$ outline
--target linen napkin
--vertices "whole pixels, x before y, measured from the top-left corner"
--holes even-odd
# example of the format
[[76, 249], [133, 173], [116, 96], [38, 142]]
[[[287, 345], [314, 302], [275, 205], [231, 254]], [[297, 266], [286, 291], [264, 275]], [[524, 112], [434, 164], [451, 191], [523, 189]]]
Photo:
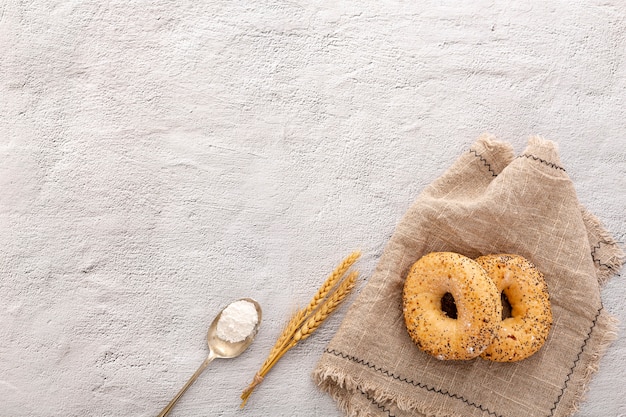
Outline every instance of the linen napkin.
[[[325, 350], [313, 374], [315, 381], [335, 399], [341, 409], [351, 416], [558, 417], [573, 414], [602, 354], [615, 335], [616, 321], [603, 309], [599, 287], [622, 268], [623, 252], [595, 217], [579, 204], [574, 187], [559, 159], [556, 144], [538, 137], [531, 137], [523, 154], [516, 157], [511, 146], [484, 134], [443, 175], [424, 190], [401, 220], [386, 247], [372, 276], [348, 311], [337, 333]], [[409, 269], [417, 259], [432, 251], [453, 251], [472, 258], [491, 253], [514, 253], [529, 259], [544, 273], [550, 293], [553, 323], [548, 339], [540, 351], [529, 358], [515, 363], [497, 363], [478, 358], [468, 361], [441, 361], [419, 350], [409, 337], [404, 324], [401, 299], [404, 282]]]

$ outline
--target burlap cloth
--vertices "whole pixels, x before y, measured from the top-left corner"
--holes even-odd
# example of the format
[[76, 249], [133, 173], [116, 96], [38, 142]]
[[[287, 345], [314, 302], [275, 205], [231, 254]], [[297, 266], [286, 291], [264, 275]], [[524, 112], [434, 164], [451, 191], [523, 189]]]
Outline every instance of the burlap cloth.
[[[401, 220], [387, 245], [374, 273], [349, 310], [337, 333], [325, 350], [313, 374], [315, 381], [336, 400], [340, 408], [352, 416], [431, 416], [554, 417], [572, 415], [603, 352], [615, 335], [616, 322], [603, 308], [599, 290], [601, 285], [622, 267], [623, 253], [598, 220], [579, 204], [573, 185], [559, 159], [555, 144], [537, 137], [531, 138], [525, 151], [516, 158], [510, 145], [482, 136], [442, 176], [424, 190]], [[467, 361], [440, 361], [420, 351], [407, 334], [402, 315], [401, 294], [408, 269], [418, 258], [431, 251], [454, 251], [473, 258], [490, 253], [516, 253], [528, 258], [544, 273], [549, 288], [554, 321], [548, 340], [539, 352], [527, 359], [516, 363], [497, 363], [479, 359]]]

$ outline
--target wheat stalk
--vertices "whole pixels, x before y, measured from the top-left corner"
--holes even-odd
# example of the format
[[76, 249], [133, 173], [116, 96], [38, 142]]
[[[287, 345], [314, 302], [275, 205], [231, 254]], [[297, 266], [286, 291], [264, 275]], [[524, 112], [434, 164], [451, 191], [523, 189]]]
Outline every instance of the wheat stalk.
[[309, 303], [306, 308], [300, 309], [293, 314], [271, 350], [261, 369], [271, 368], [270, 363], [273, 367], [273, 363], [280, 358], [279, 353], [285, 349], [291, 341], [292, 337], [313, 311], [315, 311], [328, 295], [331, 289], [336, 286], [346, 272], [356, 261], [361, 255], [360, 251], [355, 251], [342, 261], [328, 277]]
[[264, 377], [283, 355], [301, 341], [309, 337], [344, 300], [355, 286], [358, 272], [354, 271], [342, 280], [343, 276], [360, 256], [360, 252], [356, 251], [343, 260], [328, 277], [306, 307], [299, 309], [293, 314], [270, 351], [268, 356], [250, 384], [243, 392], [241, 396], [242, 402], [241, 407], [243, 408], [252, 392], [258, 384], [262, 382]]
[[275, 361], [279, 359], [285, 353], [282, 353], [289, 344], [293, 335], [298, 329], [304, 320], [305, 318], [305, 309], [301, 309], [292, 314], [291, 318], [283, 330], [262, 366], [260, 371], [257, 373], [260, 377], [264, 377], [267, 372], [273, 367]]
[[299, 342], [308, 338], [334, 311], [349, 294], [354, 287], [358, 276], [358, 272], [354, 271], [342, 282], [328, 299], [324, 300], [320, 307], [315, 312], [315, 314], [311, 314], [303, 324], [295, 332], [291, 333], [286, 343], [282, 348], [278, 350], [277, 355], [267, 361], [270, 368], [289, 350], [295, 346]]

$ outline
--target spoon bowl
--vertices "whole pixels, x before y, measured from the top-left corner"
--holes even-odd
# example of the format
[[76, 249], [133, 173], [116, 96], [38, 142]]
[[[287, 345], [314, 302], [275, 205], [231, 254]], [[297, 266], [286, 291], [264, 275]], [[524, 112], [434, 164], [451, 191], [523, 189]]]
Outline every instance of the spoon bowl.
[[250, 298], [243, 298], [236, 301], [247, 301], [254, 305], [257, 313], [258, 320], [253, 330], [244, 340], [237, 342], [230, 342], [222, 339], [217, 336], [217, 326], [222, 314], [226, 307], [215, 317], [208, 330], [207, 335], [207, 342], [210, 352], [213, 352], [216, 358], [233, 358], [238, 356], [246, 350], [253, 341], [258, 331], [262, 316], [261, 306], [254, 300]]
[[259, 329], [262, 317], [262, 313], [260, 305], [254, 300], [250, 298], [243, 298], [232, 302], [242, 301], [246, 301], [254, 305], [257, 315], [257, 322], [251, 332], [242, 341], [232, 342], [221, 339], [217, 334], [217, 327], [223, 312], [228, 306], [221, 310], [211, 324], [207, 332], [207, 343], [209, 350], [209, 355], [196, 371], [175, 396], [161, 412], [157, 417], [164, 417], [169, 413], [176, 403], [201, 374], [212, 361], [217, 358], [227, 359], [236, 357], [243, 353], [250, 345], [253, 341]]

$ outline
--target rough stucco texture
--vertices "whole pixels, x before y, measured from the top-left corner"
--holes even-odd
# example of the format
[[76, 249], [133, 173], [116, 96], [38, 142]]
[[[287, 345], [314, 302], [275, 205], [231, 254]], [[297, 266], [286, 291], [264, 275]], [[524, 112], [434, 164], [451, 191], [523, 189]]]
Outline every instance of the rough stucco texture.
[[[335, 404], [313, 385], [309, 374], [340, 321], [345, 308], [308, 341], [284, 357], [242, 411], [238, 410], [239, 391], [251, 380], [291, 310], [306, 302], [339, 259], [359, 247], [362, 289], [394, 227], [413, 199], [485, 130], [523, 150], [527, 135], [540, 134], [559, 143], [563, 163], [573, 180], [581, 200], [623, 243], [625, 239], [626, 115], [626, 10], [620, 1], [560, 2], [423, 1], [417, 2], [217, 1], [191, 2], [64, 1], [30, 2], [0, 1], [0, 416], [155, 416], [206, 356], [205, 332], [213, 316], [232, 299], [251, 295], [264, 306], [264, 324], [252, 348], [238, 359], [216, 361], [182, 399], [172, 416], [340, 416]], [[615, 277], [603, 291], [606, 309], [622, 320], [619, 336], [606, 355], [577, 416], [626, 416], [626, 313], [624, 277]]]

